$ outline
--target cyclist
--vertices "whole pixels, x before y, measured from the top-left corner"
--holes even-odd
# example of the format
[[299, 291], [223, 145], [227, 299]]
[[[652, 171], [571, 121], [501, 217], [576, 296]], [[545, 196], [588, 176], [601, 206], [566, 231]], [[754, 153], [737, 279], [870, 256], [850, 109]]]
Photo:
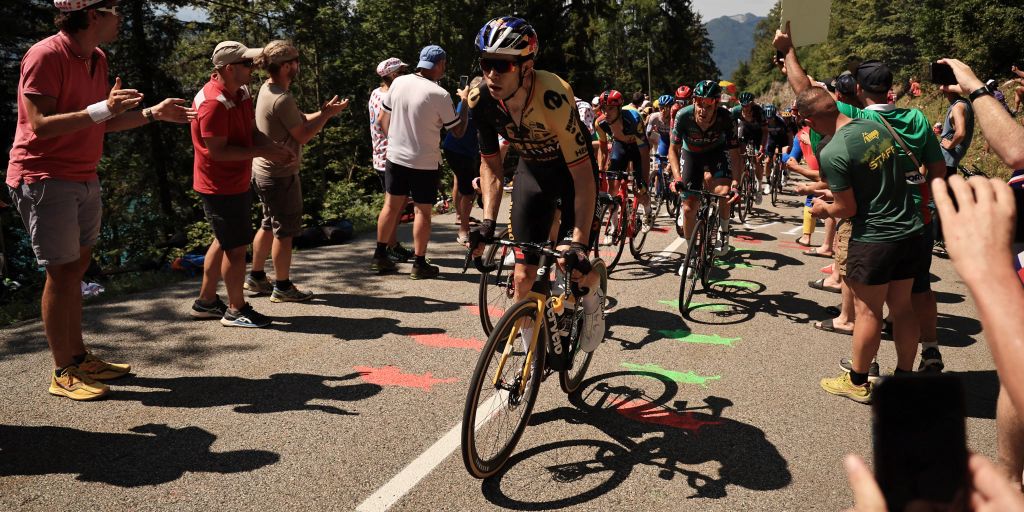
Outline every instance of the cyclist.
[[[766, 123], [763, 109], [754, 102], [754, 94], [744, 91], [739, 94], [740, 105], [733, 108], [731, 112], [740, 140], [741, 148], [749, 144], [759, 151], [767, 141], [767, 135], [764, 128]], [[762, 204], [762, 184], [764, 180], [764, 167], [761, 160], [757, 159], [754, 166], [756, 178], [755, 195], [754, 199], [757, 204]]]
[[[710, 183], [715, 194], [725, 195], [736, 188], [742, 171], [742, 163], [738, 140], [732, 122], [729, 110], [718, 104], [721, 88], [716, 82], [706, 80], [696, 84], [693, 90], [694, 104], [681, 110], [674, 119], [671, 141], [668, 156], [673, 177], [672, 190], [682, 194], [684, 215], [683, 238], [689, 240], [692, 236], [699, 204], [698, 197], [689, 193], [687, 189], [699, 190], [703, 188], [706, 172], [711, 174]], [[720, 204], [721, 229], [716, 245], [718, 254], [725, 254], [729, 249], [728, 241], [730, 208], [729, 200], [722, 200]], [[686, 269], [680, 268], [681, 274]]]
[[[534, 61], [538, 48], [538, 38], [532, 26], [520, 18], [506, 16], [493, 19], [481, 28], [475, 41], [485, 82], [468, 94], [468, 104], [478, 127], [481, 156], [481, 182], [484, 200], [484, 219], [470, 237], [475, 256], [482, 255], [483, 243], [493, 239], [496, 219], [500, 203], [503, 168], [498, 155], [499, 133], [519, 153], [521, 161], [512, 192], [511, 219], [510, 226], [513, 238], [518, 241], [540, 243], [555, 238], [566, 256], [562, 262], [585, 261], [595, 221], [596, 177], [589, 132], [579, 119], [570, 85], [554, 74], [536, 69]], [[591, 290], [581, 301], [586, 318], [581, 340], [582, 349], [591, 353], [604, 337], [603, 300], [595, 272], [582, 277], [581, 285]], [[539, 255], [518, 253], [516, 259], [514, 286], [516, 300], [524, 299], [538, 276]], [[559, 221], [556, 210], [562, 211], [556, 238], [551, 236], [553, 224]]]
[[[776, 156], [782, 152], [783, 148], [787, 147], [791, 143], [792, 136], [786, 123], [778, 113], [777, 106], [770, 104], [766, 104], [763, 108], [765, 120], [766, 141], [763, 147], [763, 167], [769, 170], [774, 163]], [[764, 193], [770, 193], [770, 184], [766, 182], [764, 186]], [[785, 173], [783, 170], [782, 179], [782, 184], [785, 185]]]
[[670, 141], [670, 126], [671, 122], [670, 111], [674, 104], [674, 100], [672, 96], [666, 94], [659, 97], [655, 102], [655, 111], [648, 117], [645, 131], [650, 147], [657, 147], [656, 157], [662, 170], [667, 163], [667, 158]]
[[604, 116], [597, 121], [598, 132], [601, 143], [611, 140], [610, 162], [607, 169], [612, 172], [625, 172], [632, 164], [634, 180], [634, 192], [643, 210], [642, 221], [642, 232], [649, 232], [652, 223], [650, 199], [646, 189], [649, 178], [649, 154], [647, 162], [643, 159], [643, 149], [649, 148], [644, 133], [644, 124], [638, 111], [623, 108], [623, 96], [618, 90], [608, 90], [601, 94], [601, 100]]
[[685, 85], [681, 85], [676, 91], [674, 96], [675, 102], [670, 111], [670, 116], [668, 122], [671, 131], [671, 126], [679, 110], [691, 104], [692, 100], [692, 92], [691, 88]]

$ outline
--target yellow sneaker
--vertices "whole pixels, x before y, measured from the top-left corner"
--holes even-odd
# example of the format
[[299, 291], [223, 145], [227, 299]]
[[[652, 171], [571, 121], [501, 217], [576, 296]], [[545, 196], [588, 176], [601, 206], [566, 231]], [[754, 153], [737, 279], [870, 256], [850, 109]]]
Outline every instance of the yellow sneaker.
[[83, 401], [101, 398], [109, 392], [108, 386], [89, 377], [78, 366], [71, 366], [64, 369], [63, 373], [59, 376], [51, 372], [51, 382], [49, 388], [49, 393], [58, 396], [63, 396], [75, 400]]
[[110, 380], [125, 376], [131, 371], [131, 366], [127, 364], [123, 364], [109, 363], [102, 360], [87, 351], [85, 359], [78, 367], [83, 374], [94, 380]]
[[853, 384], [848, 373], [844, 373], [839, 376], [834, 378], [825, 378], [820, 381], [821, 388], [831, 394], [845, 397], [860, 403], [868, 404], [871, 400], [871, 383], [868, 382], [863, 385], [857, 385]]

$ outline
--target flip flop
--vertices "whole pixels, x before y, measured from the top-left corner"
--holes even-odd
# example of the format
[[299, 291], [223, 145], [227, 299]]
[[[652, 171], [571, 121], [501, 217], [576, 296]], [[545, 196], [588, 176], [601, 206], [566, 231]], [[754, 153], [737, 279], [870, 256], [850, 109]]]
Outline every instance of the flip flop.
[[834, 323], [834, 319], [830, 319], [818, 322], [812, 324], [815, 328], [823, 331], [830, 332], [847, 335], [852, 335], [854, 331], [835, 327]]
[[827, 258], [833, 258], [835, 254], [829, 253], [820, 253], [815, 249], [811, 249], [803, 252], [803, 254], [807, 256]]
[[838, 294], [841, 293], [841, 288], [837, 287], [830, 287], [824, 285], [825, 278], [821, 278], [813, 281], [809, 281], [808, 285], [810, 288], [829, 292]]
[[825, 311], [829, 314], [835, 317], [839, 316], [841, 313], [840, 307], [836, 306], [829, 306], [825, 308]]
[[807, 247], [813, 247], [813, 245], [809, 243], [801, 242], [801, 240], [802, 236], [795, 239], [795, 243], [802, 246]]

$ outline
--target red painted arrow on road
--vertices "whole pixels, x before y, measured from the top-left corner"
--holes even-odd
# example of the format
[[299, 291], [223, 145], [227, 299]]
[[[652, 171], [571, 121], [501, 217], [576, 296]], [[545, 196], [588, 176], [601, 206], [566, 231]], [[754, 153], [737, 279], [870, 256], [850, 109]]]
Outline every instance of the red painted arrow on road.
[[471, 338], [469, 339], [453, 338], [445, 334], [426, 334], [424, 335], [411, 335], [414, 341], [421, 345], [440, 348], [457, 348], [481, 351], [484, 345], [483, 341]]
[[453, 383], [458, 381], [458, 378], [442, 379], [433, 378], [431, 371], [421, 375], [403, 373], [399, 368], [391, 366], [386, 366], [381, 368], [365, 367], [358, 366], [353, 369], [361, 374], [362, 380], [368, 383], [375, 384], [382, 386], [417, 388], [427, 391], [435, 384]]

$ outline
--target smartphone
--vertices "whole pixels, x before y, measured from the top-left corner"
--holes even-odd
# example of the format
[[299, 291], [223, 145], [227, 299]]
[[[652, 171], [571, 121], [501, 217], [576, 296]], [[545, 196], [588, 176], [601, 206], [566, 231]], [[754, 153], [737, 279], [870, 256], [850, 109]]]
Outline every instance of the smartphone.
[[907, 510], [933, 510], [966, 511], [968, 503], [968, 454], [966, 444], [964, 393], [960, 379], [949, 374], [927, 375], [916, 374], [907, 376], [893, 376], [882, 379], [872, 391], [872, 422], [875, 476], [887, 502], [888, 510], [895, 512]]
[[929, 75], [929, 81], [938, 85], [954, 85], [958, 83], [951, 67], [947, 64], [942, 64], [933, 62], [930, 64]]
[[463, 89], [468, 86], [469, 81], [469, 77], [465, 75], [461, 75], [460, 78], [459, 86], [459, 90]]

